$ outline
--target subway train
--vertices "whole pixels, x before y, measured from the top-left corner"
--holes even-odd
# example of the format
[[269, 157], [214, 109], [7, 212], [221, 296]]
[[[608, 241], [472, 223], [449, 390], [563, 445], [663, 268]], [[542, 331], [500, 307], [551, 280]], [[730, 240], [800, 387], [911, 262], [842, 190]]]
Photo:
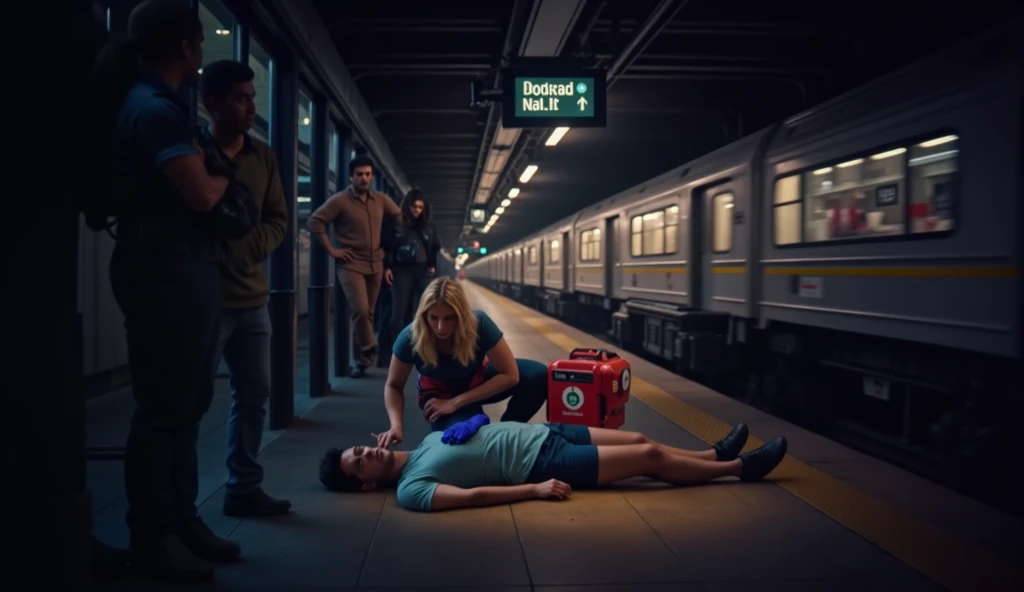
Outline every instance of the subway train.
[[464, 267], [467, 278], [552, 316], [603, 334], [621, 347], [652, 358], [707, 385], [741, 381], [736, 390], [746, 401], [945, 481], [973, 489], [985, 468], [974, 462], [1009, 444], [1018, 419], [1022, 338], [1024, 303], [1019, 272], [1022, 256], [1024, 142], [1020, 21], [968, 41], [802, 112], [603, 200]]

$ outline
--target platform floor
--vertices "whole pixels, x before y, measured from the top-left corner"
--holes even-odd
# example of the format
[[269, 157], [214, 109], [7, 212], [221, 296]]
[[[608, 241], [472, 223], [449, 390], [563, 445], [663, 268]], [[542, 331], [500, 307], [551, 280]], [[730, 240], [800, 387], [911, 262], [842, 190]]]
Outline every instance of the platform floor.
[[[200, 447], [200, 514], [218, 534], [237, 540], [243, 547], [243, 562], [218, 568], [217, 583], [180, 589], [239, 590], [549, 590], [642, 591], [821, 590], [840, 591], [1021, 590], [1020, 558], [1024, 556], [1024, 530], [1020, 521], [725, 397], [628, 354], [634, 376], [625, 429], [641, 431], [659, 441], [678, 447], [705, 448], [741, 419], [751, 427], [750, 448], [780, 433], [790, 439], [789, 456], [766, 483], [747, 484], [730, 479], [699, 487], [671, 488], [641, 479], [599, 492], [578, 492], [567, 502], [538, 501], [436, 514], [416, 514], [399, 509], [392, 490], [349, 495], [326, 492], [317, 479], [317, 463], [326, 447], [373, 443], [370, 433], [388, 427], [382, 400], [383, 369], [374, 369], [365, 380], [333, 379], [334, 393], [314, 400], [305, 395], [305, 355], [300, 350], [296, 423], [280, 433], [267, 432], [262, 456], [268, 493], [293, 501], [294, 513], [276, 518], [237, 520], [221, 515], [225, 422], [229, 397], [224, 379], [219, 381], [217, 398], [203, 423]], [[564, 357], [573, 346], [602, 346], [596, 339], [478, 286], [465, 283], [474, 305], [494, 317], [516, 355], [546, 361]], [[88, 482], [94, 496], [96, 535], [111, 545], [127, 544], [120, 462], [91, 463]], [[89, 440], [94, 446], [123, 444], [132, 405], [128, 390], [95, 399], [89, 406]], [[414, 448], [428, 428], [417, 416], [410, 379], [402, 450]], [[178, 588], [128, 577], [104, 583], [103, 590], [173, 590]], [[497, 420], [503, 405], [486, 409]], [[544, 410], [532, 421], [544, 421]]]

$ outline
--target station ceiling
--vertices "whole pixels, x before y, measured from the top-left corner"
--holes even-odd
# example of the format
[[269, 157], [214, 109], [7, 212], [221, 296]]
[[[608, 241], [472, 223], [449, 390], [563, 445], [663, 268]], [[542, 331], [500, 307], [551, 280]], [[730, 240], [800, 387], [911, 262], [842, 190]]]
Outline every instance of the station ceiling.
[[[419, 0], [316, 0], [315, 5], [409, 183], [422, 189], [431, 203], [434, 219], [446, 247], [454, 249], [463, 239], [476, 240], [493, 251], [588, 205], [958, 41], [1002, 20], [1015, 8], [1003, 0], [974, 0], [969, 6], [949, 0], [866, 0], [831, 2], [805, 0], [579, 0], [581, 7], [569, 30], [563, 32], [562, 57], [575, 56], [587, 65], [607, 67], [621, 57], [629, 57], [608, 89], [607, 128], [571, 129], [554, 148], [543, 145], [551, 129], [523, 130], [488, 207], [492, 212], [514, 184], [522, 190], [486, 235], [467, 230], [468, 213], [494, 133], [487, 111], [470, 107], [470, 83], [477, 80], [493, 85], [505, 53], [517, 54], [524, 36], [538, 33], [538, 24], [529, 17], [536, 3], [554, 0], [423, 1]], [[526, 164], [538, 164], [537, 174], [526, 184], [515, 183]]]

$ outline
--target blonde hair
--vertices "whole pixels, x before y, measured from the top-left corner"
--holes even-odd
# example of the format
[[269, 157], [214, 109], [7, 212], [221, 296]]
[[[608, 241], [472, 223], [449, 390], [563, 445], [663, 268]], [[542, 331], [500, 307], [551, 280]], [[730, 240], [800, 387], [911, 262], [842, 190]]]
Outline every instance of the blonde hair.
[[426, 366], [437, 366], [439, 354], [434, 334], [430, 327], [427, 317], [429, 309], [438, 304], [445, 304], [452, 308], [457, 318], [457, 325], [454, 335], [453, 358], [462, 365], [468, 367], [475, 357], [477, 337], [477, 320], [463, 290], [459, 284], [447, 276], [442, 276], [432, 281], [426, 288], [421, 298], [415, 318], [413, 322], [410, 335], [413, 351], [418, 354]]

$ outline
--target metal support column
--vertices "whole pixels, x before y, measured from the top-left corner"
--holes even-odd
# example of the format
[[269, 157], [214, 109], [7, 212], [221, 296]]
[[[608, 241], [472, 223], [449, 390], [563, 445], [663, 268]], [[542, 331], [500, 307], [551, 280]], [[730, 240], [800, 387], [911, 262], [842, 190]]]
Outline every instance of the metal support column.
[[[310, 376], [309, 389], [310, 397], [318, 397], [328, 393], [330, 389], [328, 370], [328, 291], [329, 287], [328, 254], [315, 239], [311, 242], [310, 265], [310, 278], [308, 290]], [[312, 162], [311, 191], [311, 207], [314, 211], [327, 200], [327, 188], [328, 162], [330, 153], [329, 138], [327, 132], [329, 116], [326, 98], [318, 92], [313, 98], [311, 158]]]
[[298, 82], [295, 64], [280, 56], [271, 66], [271, 79], [274, 90], [271, 141], [277, 155], [287, 210], [288, 226], [283, 242], [271, 255], [271, 286], [269, 308], [273, 328], [271, 369], [272, 387], [269, 405], [269, 426], [272, 431], [287, 428], [294, 419], [294, 396], [297, 319], [295, 286], [297, 166], [296, 161], [298, 136], [297, 123], [297, 100]]
[[[351, 341], [349, 315], [345, 298], [336, 270], [336, 265], [335, 261], [329, 261], [330, 269], [334, 278], [334, 328], [334, 376], [339, 377], [347, 376], [350, 369], [350, 345]], [[353, 146], [351, 129], [343, 125], [337, 125], [338, 141], [338, 158], [337, 169], [339, 173], [338, 189], [343, 191], [349, 182], [349, 165], [352, 160]]]

